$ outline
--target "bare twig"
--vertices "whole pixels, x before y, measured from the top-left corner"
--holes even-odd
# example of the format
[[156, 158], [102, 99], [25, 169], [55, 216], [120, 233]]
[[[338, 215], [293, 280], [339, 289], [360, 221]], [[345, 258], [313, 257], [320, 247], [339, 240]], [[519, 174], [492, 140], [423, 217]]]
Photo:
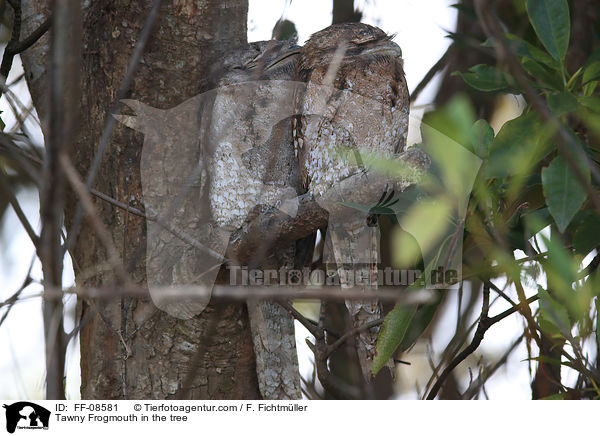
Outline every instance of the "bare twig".
[[488, 280], [484, 280], [488, 286], [492, 289], [501, 297], [511, 305], [511, 306], [516, 307], [518, 306], [518, 303], [515, 303], [504, 291], [499, 288], [492, 282]]
[[58, 157], [73, 144], [77, 134], [77, 118], [79, 103], [79, 58], [81, 38], [81, 27], [80, 4], [78, 0], [56, 0], [54, 4], [49, 73], [49, 85], [50, 115], [41, 197], [41, 215], [42, 225], [39, 255], [44, 276], [44, 291], [43, 310], [46, 356], [46, 398], [54, 400], [64, 399], [64, 369], [66, 345], [63, 323], [63, 304], [61, 298], [50, 298], [49, 294], [62, 287], [62, 274], [64, 253], [61, 246], [61, 235], [64, 198], [65, 176]]
[[317, 335], [314, 335], [315, 340], [315, 344], [311, 344], [307, 339], [307, 343], [314, 354], [315, 360], [315, 367], [319, 381], [326, 391], [338, 399], [356, 399], [360, 398], [361, 391], [355, 386], [349, 385], [329, 371], [328, 362], [328, 354], [327, 352], [328, 346], [325, 340], [324, 329], [324, 320], [326, 311], [327, 301], [321, 303]]
[[5, 50], [8, 50], [14, 55], [18, 54], [26, 50], [34, 44], [50, 29], [52, 21], [52, 17], [48, 17], [46, 20], [27, 37], [22, 40], [7, 46]]
[[27, 218], [24, 213], [18, 201], [10, 188], [4, 169], [0, 168], [0, 190], [4, 191], [7, 198], [19, 220], [23, 226], [34, 246], [38, 249], [39, 247], [39, 238], [33, 229]]
[[376, 326], [381, 325], [384, 321], [384, 317], [376, 320], [371, 321], [361, 326], [354, 328], [347, 332], [342, 335], [337, 341], [327, 347], [326, 357], [328, 357], [334, 352], [350, 338], [355, 335]]
[[522, 315], [525, 318], [529, 332], [526, 332], [526, 337], [534, 339], [537, 345], [541, 348], [541, 340], [538, 334], [537, 329], [537, 324], [534, 318], [528, 303], [527, 302], [526, 294], [519, 277], [515, 277], [513, 281], [517, 294], [519, 300], [519, 304], [516, 308]]
[[[485, 333], [490, 327], [516, 312], [522, 312], [522, 303], [518, 304], [491, 318], [488, 316], [490, 303], [489, 304], [490, 282], [486, 281], [484, 283], [482, 312], [479, 319], [478, 325], [471, 343], [460, 353], [456, 356], [448, 366], [444, 370], [428, 394], [427, 399], [434, 399], [445, 380], [453, 370], [455, 368], [478, 348], [483, 338]], [[525, 300], [525, 304], [528, 305], [539, 299], [538, 294]]]
[[[521, 303], [517, 304], [519, 305], [514, 306], [499, 314], [489, 319], [490, 326], [496, 323], [517, 312], [521, 312]], [[538, 300], [540, 295], [535, 295], [526, 299], [526, 304], [528, 305]]]
[[92, 188], [89, 193], [98, 198], [126, 211], [127, 212], [132, 214], [152, 221], [151, 217], [147, 217], [144, 211], [130, 206]]
[[320, 335], [318, 326], [310, 320], [305, 317], [299, 312], [287, 301], [282, 301], [278, 303], [285, 309], [297, 320], [314, 336]]
[[525, 335], [520, 335], [510, 346], [504, 353], [496, 363], [491, 366], [486, 367], [482, 374], [472, 383], [462, 396], [462, 398], [466, 398], [469, 399], [473, 398], [476, 394], [495, 373], [500, 367], [505, 364], [508, 358], [516, 348], [522, 341]]
[[14, 14], [11, 38], [8, 43], [3, 55], [2, 61], [0, 64], [0, 83], [5, 84], [9, 73], [12, 67], [13, 60], [16, 53], [12, 53], [8, 46], [18, 43], [20, 37], [21, 23], [21, 0], [15, 0], [9, 2], [9, 3], [13, 9]]
[[578, 279], [582, 279], [588, 276], [597, 270], [598, 266], [600, 266], [600, 247], [596, 248], [597, 253], [596, 255], [588, 265], [588, 266], [581, 271], [578, 276]]
[[[408, 305], [415, 305], [424, 304], [431, 301], [432, 294], [425, 291], [412, 291], [404, 293], [397, 290], [379, 290], [370, 294], [365, 292], [362, 287], [349, 288], [340, 293], [338, 287], [308, 288], [301, 285], [284, 287], [280, 286], [239, 286], [215, 285], [211, 288], [200, 286], [187, 286], [153, 287], [154, 294], [166, 300], [178, 301], [199, 299], [204, 301], [208, 292], [213, 300], [238, 301], [245, 301], [249, 299], [259, 299], [279, 301], [300, 300], [322, 300], [335, 301], [376, 299], [382, 301], [393, 301]], [[93, 287], [74, 287], [63, 290], [59, 288], [49, 289], [48, 298], [61, 298], [65, 294], [75, 294], [79, 297], [101, 300], [108, 300], [124, 296], [135, 297], [148, 297], [149, 293], [146, 287], [133, 285], [123, 286]]]
[[430, 69], [423, 78], [411, 94], [410, 97], [411, 102], [415, 102], [420, 94], [425, 88], [437, 73], [441, 71], [446, 65], [449, 56], [451, 52], [454, 48], [454, 43], [451, 43], [445, 52], [440, 58]]
[[19, 297], [25, 288], [30, 285], [33, 281], [31, 275], [31, 271], [33, 267], [36, 257], [34, 256], [31, 261], [28, 269], [27, 274], [22, 284], [17, 291], [16, 291], [4, 302], [0, 303], [0, 307], [8, 306], [1, 319], [0, 320], [0, 327], [7, 317], [15, 303], [19, 300]]
[[456, 366], [457, 366], [477, 349], [483, 339], [485, 333], [489, 327], [489, 317], [488, 319], [490, 288], [484, 283], [483, 294], [483, 299], [482, 310], [479, 323], [471, 343], [460, 353], [452, 361], [444, 370], [430, 391], [427, 397], [428, 400], [434, 400], [438, 392], [447, 378]]

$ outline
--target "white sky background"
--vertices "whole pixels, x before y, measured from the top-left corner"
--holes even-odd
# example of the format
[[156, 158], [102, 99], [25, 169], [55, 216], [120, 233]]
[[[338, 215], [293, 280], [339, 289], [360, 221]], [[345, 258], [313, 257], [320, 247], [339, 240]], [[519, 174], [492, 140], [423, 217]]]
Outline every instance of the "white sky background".
[[[363, 22], [380, 27], [389, 34], [396, 34], [394, 40], [402, 48], [406, 76], [409, 90], [413, 90], [427, 72], [444, 53], [450, 42], [446, 35], [446, 30], [454, 30], [456, 21], [456, 9], [448, 7], [456, 2], [452, 0], [359, 0], [354, 2], [363, 13]], [[250, 2], [248, 26], [248, 41], [271, 40], [272, 30], [277, 20], [283, 17], [295, 22], [299, 35], [299, 44], [303, 44], [311, 34], [324, 28], [331, 24], [332, 1], [319, 0], [279, 0], [255, 0]], [[433, 95], [431, 91], [427, 94], [423, 94], [419, 99], [420, 103], [430, 101]]]
[[[456, 10], [450, 6], [455, 0], [358, 0], [358, 6], [363, 12], [363, 21], [380, 27], [388, 33], [396, 34], [395, 41], [402, 47], [407, 82], [411, 92], [435, 62], [442, 56], [450, 42], [445, 30], [455, 30]], [[0, 389], [0, 398], [42, 398], [44, 377], [43, 331], [40, 299], [36, 298], [16, 305], [0, 329], [0, 373], [4, 374]], [[297, 25], [300, 45], [313, 33], [331, 24], [332, 1], [322, 0], [282, 0], [250, 0], [248, 41], [270, 39], [274, 24], [281, 17], [289, 19]], [[1, 228], [4, 245], [0, 249], [0, 301], [5, 300], [17, 289], [25, 276], [33, 253], [33, 248], [15, 215], [9, 207]], [[496, 374], [487, 384], [487, 391], [491, 399], [526, 399], [531, 397], [527, 364], [519, 360], [526, 356], [522, 346], [508, 362], [503, 373]], [[489, 331], [482, 345], [482, 349], [499, 355], [522, 330], [521, 319], [510, 317]], [[79, 374], [78, 341], [76, 348], [70, 350], [67, 360], [67, 394], [69, 398], [79, 398]], [[34, 228], [39, 229], [39, 206], [36, 194], [24, 191], [18, 195]], [[444, 324], [449, 326], [448, 331], [436, 332], [433, 339], [434, 348], [438, 350], [454, 329], [455, 315], [448, 310]], [[310, 334], [299, 328], [298, 335], [302, 369], [308, 368], [308, 351], [303, 339]], [[419, 97], [418, 105], [430, 103], [435, 94], [438, 83], [434, 80]], [[4, 121], [10, 126], [10, 111], [3, 96], [0, 105]], [[68, 263], [65, 273], [65, 285], [72, 284], [72, 269]], [[25, 295], [40, 293], [41, 285], [35, 284], [28, 287]], [[67, 319], [67, 328], [72, 328], [73, 306], [71, 302]], [[37, 278], [41, 277], [40, 264], [36, 262], [33, 275]], [[21, 90], [22, 99], [28, 100], [27, 90]], [[411, 114], [419, 116], [419, 111], [413, 109]], [[414, 133], [416, 125], [412, 123], [411, 128]], [[0, 318], [5, 310], [0, 309]], [[408, 371], [405, 376], [410, 380]]]

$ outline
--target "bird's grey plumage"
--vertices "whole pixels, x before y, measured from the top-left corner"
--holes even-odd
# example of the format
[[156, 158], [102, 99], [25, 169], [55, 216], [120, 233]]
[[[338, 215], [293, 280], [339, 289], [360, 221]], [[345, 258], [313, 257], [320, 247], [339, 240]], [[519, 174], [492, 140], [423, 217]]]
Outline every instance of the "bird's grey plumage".
[[[336, 189], [336, 183], [364, 169], [370, 153], [386, 159], [403, 150], [407, 138], [409, 102], [400, 49], [381, 29], [361, 23], [347, 23], [331, 26], [314, 34], [300, 51], [297, 66], [297, 79], [306, 82], [306, 90], [299, 101], [299, 113], [294, 127], [295, 137], [295, 151], [298, 156], [302, 183], [305, 189], [318, 198], [333, 198], [324, 194]], [[333, 261], [337, 266], [343, 288], [351, 285], [344, 273], [344, 266], [350, 266], [363, 274], [377, 275], [379, 232], [377, 226], [367, 226], [367, 214], [348, 208], [342, 213], [330, 214], [327, 233], [332, 251]], [[364, 377], [369, 381], [378, 329], [372, 328], [357, 335], [357, 349]], [[381, 307], [377, 301], [346, 301], [355, 328], [381, 317]], [[377, 282], [372, 280], [363, 285], [363, 289], [376, 288]], [[340, 198], [336, 201], [352, 202], [352, 198]], [[340, 210], [327, 204], [320, 204], [325, 208]]]
[[[210, 203], [214, 221], [224, 229], [232, 230], [240, 227], [256, 206], [276, 207], [291, 215], [295, 214], [300, 186], [298, 170], [292, 147], [291, 116], [294, 106], [294, 86], [289, 82], [295, 75], [295, 57], [299, 49], [290, 42], [264, 41], [249, 44], [229, 54], [224, 61], [225, 73], [220, 78], [214, 104], [210, 145], [212, 143]], [[293, 320], [289, 313], [278, 304], [268, 301], [247, 301], [256, 357], [259, 388], [264, 399], [301, 399], [300, 383]], [[264, 246], [266, 255], [252, 267], [261, 269], [288, 270], [294, 267], [295, 246], [273, 252]]]

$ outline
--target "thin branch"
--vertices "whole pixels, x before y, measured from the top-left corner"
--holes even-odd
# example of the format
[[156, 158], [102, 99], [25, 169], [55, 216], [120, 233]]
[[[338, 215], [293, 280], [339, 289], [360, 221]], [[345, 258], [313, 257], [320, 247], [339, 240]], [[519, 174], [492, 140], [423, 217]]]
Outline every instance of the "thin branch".
[[[516, 307], [518, 306], [518, 303], [515, 303], [504, 291], [499, 288], [492, 282], [488, 280], [482, 280], [501, 297], [511, 305], [511, 306]], [[506, 284], [505, 287], [506, 289]]]
[[585, 268], [579, 273], [578, 278], [580, 280], [586, 277], [595, 272], [600, 264], [600, 247], [596, 248], [597, 253], [595, 257], [590, 262], [586, 268]]
[[529, 334], [525, 336], [534, 339], [538, 347], [542, 348], [541, 344], [541, 340], [537, 332], [537, 324], [533, 317], [533, 315], [529, 306], [525, 292], [525, 291], [519, 277], [517, 277], [513, 280], [519, 301], [519, 304], [516, 308], [522, 315], [527, 322], [527, 326], [529, 330]]
[[20, 37], [21, 23], [21, 0], [8, 1], [13, 9], [14, 14], [11, 38], [8, 43], [3, 55], [2, 61], [0, 64], [0, 83], [5, 84], [12, 66], [15, 54], [8, 49], [9, 45], [18, 43]]
[[[425, 291], [398, 292], [398, 289], [379, 290], [370, 294], [365, 292], [363, 287], [356, 287], [345, 289], [344, 292], [339, 292], [339, 287], [326, 287], [318, 288], [299, 286], [239, 286], [215, 285], [211, 288], [203, 286], [182, 286], [152, 287], [153, 291], [166, 301], [205, 300], [208, 294], [212, 300], [237, 301], [245, 301], [249, 299], [259, 299], [279, 301], [300, 300], [325, 300], [330, 301], [363, 300], [375, 299], [381, 301], [399, 302], [405, 305], [418, 305], [431, 302], [432, 294]], [[82, 287], [73, 287], [63, 290], [59, 288], [49, 290], [48, 298], [61, 298], [66, 294], [75, 294], [79, 297], [100, 300], [109, 300], [125, 296], [147, 298], [149, 294], [148, 288], [131, 284], [126, 286]]]
[[416, 101], [421, 92], [423, 91], [436, 74], [442, 70], [445, 66], [447, 62], [451, 52], [454, 48], [454, 42], [448, 46], [448, 47], [444, 54], [440, 58], [430, 69], [426, 74], [421, 81], [410, 95], [410, 101], [412, 102]]
[[428, 400], [434, 400], [438, 392], [447, 378], [456, 366], [457, 366], [477, 349], [483, 339], [485, 333], [489, 327], [489, 317], [488, 319], [489, 306], [490, 288], [484, 283], [483, 294], [483, 299], [482, 310], [479, 323], [471, 343], [460, 353], [452, 361], [444, 370], [430, 391], [427, 397]]
[[461, 398], [471, 399], [485, 384], [495, 373], [495, 372], [505, 364], [509, 357], [516, 348], [522, 341], [525, 335], [521, 334], [510, 346], [495, 364], [491, 366], [486, 366], [485, 369], [484, 374], [482, 374], [474, 381], [464, 393]]
[[319, 336], [323, 334], [320, 330], [316, 323], [314, 323], [310, 320], [305, 317], [298, 311], [287, 301], [280, 301], [279, 304], [285, 309], [297, 320], [315, 337]]
[[[495, 316], [489, 319], [489, 325], [490, 327], [500, 321], [513, 314], [517, 312], [521, 312], [522, 308], [521, 307], [521, 303], [517, 304], [519, 305], [514, 306]], [[526, 304], [528, 305], [538, 300], [540, 295], [535, 295], [526, 299]]]
[[315, 336], [315, 344], [312, 344], [307, 340], [309, 347], [314, 353], [317, 376], [321, 384], [326, 391], [338, 399], [358, 399], [361, 395], [360, 389], [355, 386], [347, 384], [345, 381], [340, 379], [329, 371], [328, 362], [328, 346], [325, 339], [324, 330], [324, 321], [326, 310], [327, 302], [322, 302], [320, 309], [318, 327], [321, 333], [319, 336]]
[[[441, 357], [437, 365], [433, 361], [433, 357], [428, 353], [429, 364], [433, 371], [426, 384], [423, 392], [427, 392], [433, 384], [444, 366], [451, 361], [462, 348], [471, 333], [477, 326], [479, 320], [477, 319], [469, 325], [465, 327], [465, 322], [460, 322], [460, 329], [456, 329], [454, 335], [445, 347]], [[471, 314], [479, 298], [479, 286], [476, 290], [472, 287], [468, 304], [460, 318], [463, 320], [467, 320], [471, 318]]]
[[40, 195], [42, 225], [38, 255], [41, 261], [44, 280], [43, 317], [44, 323], [46, 368], [46, 399], [55, 400], [65, 399], [64, 378], [66, 343], [63, 321], [63, 303], [61, 298], [50, 298], [51, 291], [62, 288], [63, 259], [64, 255], [61, 246], [65, 184], [65, 174], [59, 161], [60, 155], [71, 148], [77, 136], [79, 97], [79, 71], [81, 36], [81, 13], [79, 0], [55, 0], [53, 4], [53, 30], [50, 44], [49, 88], [50, 115], [46, 145], [45, 164], [43, 168], [42, 187]]
[[6, 87], [9, 88], [15, 85], [19, 82], [25, 78], [25, 73], [22, 73], [10, 82], [6, 84]]
[[52, 22], [52, 17], [50, 16], [37, 28], [27, 37], [20, 41], [7, 45], [6, 50], [15, 55], [20, 53], [26, 50], [34, 44], [50, 29]]
[[[484, 284], [482, 313], [474, 336], [471, 342], [462, 352], [458, 354], [444, 370], [428, 394], [427, 399], [434, 399], [445, 380], [453, 370], [455, 368], [478, 348], [483, 338], [485, 333], [490, 327], [516, 312], [522, 312], [522, 304], [520, 303], [491, 318], [488, 317], [489, 311], [489, 298], [491, 282], [485, 280]], [[540, 296], [536, 295], [525, 300], [525, 303], [528, 305], [538, 300]]]
[[0, 303], [0, 307], [8, 306], [7, 309], [0, 320], [0, 327], [7, 317], [16, 302], [19, 301], [19, 298], [24, 289], [28, 286], [34, 281], [31, 276], [31, 272], [37, 256], [33, 256], [28, 269], [26, 276], [18, 290], [13, 293], [5, 302]]
[[151, 219], [154, 217], [148, 217], [144, 211], [130, 206], [113, 198], [108, 195], [98, 191], [92, 188], [89, 193], [104, 201], [128, 212], [132, 214], [151, 221], [156, 221], [156, 219]]
[[7, 198], [19, 220], [23, 226], [34, 246], [37, 250], [39, 246], [40, 239], [39, 238], [33, 229], [22, 209], [18, 201], [10, 188], [7, 178], [6, 174], [2, 168], [0, 168], [0, 190], [4, 191]]
[[326, 357], [329, 357], [333, 353], [350, 338], [357, 334], [376, 326], [380, 325], [384, 322], [384, 318], [379, 318], [381, 319], [374, 320], [367, 323], [358, 327], [354, 328], [347, 332], [342, 335], [337, 341], [327, 347]]

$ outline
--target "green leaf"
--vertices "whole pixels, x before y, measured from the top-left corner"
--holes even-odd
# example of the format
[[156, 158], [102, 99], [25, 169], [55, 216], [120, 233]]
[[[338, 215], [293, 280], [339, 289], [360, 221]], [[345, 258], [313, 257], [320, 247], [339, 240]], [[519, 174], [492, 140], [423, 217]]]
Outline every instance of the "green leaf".
[[517, 55], [522, 58], [528, 58], [541, 63], [554, 70], [560, 70], [561, 66], [559, 62], [542, 50], [513, 34], [507, 34], [506, 37], [511, 43], [513, 45]]
[[[475, 112], [470, 100], [463, 96], [458, 96], [453, 98], [443, 107], [434, 111], [427, 112], [423, 117], [422, 125], [428, 126], [442, 133], [459, 144], [468, 148], [470, 140], [470, 133], [472, 126], [475, 121]], [[426, 131], [422, 126], [421, 131], [424, 138], [427, 136]]]
[[376, 347], [376, 353], [373, 359], [372, 374], [375, 375], [383, 368], [401, 343], [417, 310], [414, 306], [408, 307], [397, 303], [393, 310], [389, 312], [384, 321], [378, 336]]
[[567, 91], [563, 91], [561, 92], [548, 94], [546, 97], [549, 106], [553, 113], [557, 116], [570, 112], [577, 110], [578, 104], [577, 98], [574, 95]]
[[475, 21], [477, 17], [474, 7], [463, 4], [458, 3], [450, 6], [451, 7], [456, 9], [461, 13], [465, 15], [468, 19]]
[[583, 106], [595, 112], [600, 113], [600, 98], [596, 97], [588, 96], [581, 96], [579, 97], [578, 98], [578, 102]]
[[492, 142], [485, 172], [487, 178], [502, 178], [518, 174], [526, 174], [545, 156], [552, 150], [552, 144], [549, 140], [552, 132], [547, 129], [534, 112], [529, 112], [505, 123]]
[[569, 8], [567, 0], [527, 0], [527, 12], [531, 23], [538, 37], [548, 52], [557, 60], [564, 60], [569, 44], [570, 30], [570, 21]]
[[[398, 232], [394, 233], [394, 261], [405, 266], [419, 260], [422, 254], [426, 253], [437, 246], [446, 234], [451, 223], [451, 219], [454, 205], [451, 198], [439, 197], [424, 199], [417, 203], [404, 215], [399, 220], [401, 226], [406, 232]], [[417, 239], [418, 245], [411, 244], [413, 239]]]
[[587, 197], [587, 195], [562, 157], [558, 156], [551, 163], [548, 167], [542, 169], [542, 180], [544, 195], [550, 211], [560, 231], [563, 232], [577, 212]]
[[598, 70], [600, 67], [598, 64], [600, 63], [600, 46], [594, 50], [594, 52], [588, 57], [586, 62], [581, 69], [584, 71], [583, 84], [584, 85], [588, 82], [600, 79], [598, 76]]
[[565, 246], [564, 242], [561, 236], [553, 226], [549, 239], [544, 233], [540, 234], [541, 239], [548, 249], [548, 255], [546, 259], [542, 259], [541, 263], [546, 274], [547, 278], [548, 287], [551, 291], [551, 298], [560, 306], [561, 310], [565, 310], [570, 319], [581, 319], [582, 313], [579, 299], [581, 293], [574, 290], [573, 285], [578, 281], [578, 271], [579, 263], [573, 255], [571, 250]]
[[551, 335], [556, 335], [560, 334], [564, 335], [570, 332], [571, 328], [571, 323], [568, 312], [561, 303], [552, 298], [546, 290], [540, 289], [538, 293], [540, 297], [539, 303], [540, 311], [540, 325], [545, 332]]
[[538, 80], [547, 87], [554, 90], [561, 90], [565, 88], [560, 73], [555, 70], [551, 70], [537, 62], [528, 58], [524, 58], [521, 63], [527, 72]]
[[471, 144], [472, 146], [471, 151], [481, 158], [487, 157], [489, 153], [489, 149], [494, 139], [494, 132], [493, 130], [486, 120], [480, 119], [474, 123], [471, 129]]
[[486, 92], [494, 91], [517, 94], [521, 92], [517, 89], [516, 81], [509, 74], [505, 73], [498, 69], [488, 65], [481, 64], [471, 67], [467, 73], [457, 72], [453, 73], [453, 75], [460, 75], [467, 84], [478, 90]]
[[532, 235], [536, 234], [544, 228], [551, 224], [552, 218], [549, 211], [547, 207], [544, 207], [524, 215], [523, 218], [526, 227]]
[[410, 323], [400, 344], [399, 348], [403, 351], [407, 350], [414, 345], [428, 327], [436, 312], [442, 299], [441, 300], [441, 292], [437, 297], [435, 302], [426, 304], [421, 307], [419, 307]]
[[573, 220], [571, 228], [575, 228], [573, 235], [573, 245], [575, 252], [582, 255], [586, 255], [600, 244], [600, 220], [594, 211], [583, 211], [581, 219]]
[[586, 67], [583, 74], [582, 84], [584, 85], [590, 82], [600, 80], [600, 61], [595, 61]]
[[597, 343], [600, 344], [600, 297], [596, 297], [595, 301], [596, 313], [596, 326], [595, 330], [596, 338]]

